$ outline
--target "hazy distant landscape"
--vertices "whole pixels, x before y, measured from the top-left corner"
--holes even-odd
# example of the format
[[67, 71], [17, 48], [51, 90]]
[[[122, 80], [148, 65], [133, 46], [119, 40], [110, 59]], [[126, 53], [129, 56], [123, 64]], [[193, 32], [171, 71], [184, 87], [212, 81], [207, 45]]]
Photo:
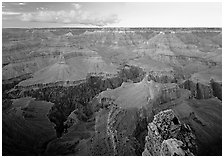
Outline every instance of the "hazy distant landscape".
[[2, 156], [9, 156], [222, 156], [222, 9], [222, 2], [171, 2], [167, 1], [157, 2], [130, 2], [126, 1], [106, 2], [58, 2], [51, 1], [45, 2], [6, 2], [2, 3], [2, 107]]
[[126, 28], [2, 28], [2, 109], [2, 143], [3, 155], [129, 155], [133, 156], [140, 155], [154, 156], [159, 155], [222, 155], [222, 28]]

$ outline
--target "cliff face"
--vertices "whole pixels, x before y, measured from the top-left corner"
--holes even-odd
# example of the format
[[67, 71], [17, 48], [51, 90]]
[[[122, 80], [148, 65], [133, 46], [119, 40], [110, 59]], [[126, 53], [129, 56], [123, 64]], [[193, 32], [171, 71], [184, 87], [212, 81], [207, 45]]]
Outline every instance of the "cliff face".
[[124, 109], [113, 104], [107, 109], [102, 109], [97, 113], [95, 127], [95, 136], [93, 137], [92, 150], [93, 155], [124, 155], [122, 156], [129, 155], [140, 155], [141, 149], [144, 139], [145, 133], [144, 128], [146, 120], [140, 117], [144, 113], [139, 110], [135, 108]]
[[177, 117], [172, 110], [167, 110], [161, 112], [154, 116], [153, 122], [149, 123], [148, 126], [148, 134], [146, 137], [145, 151], [141, 154], [144, 156], [173, 156], [177, 155], [182, 156], [189, 155], [193, 155], [193, 153], [196, 153], [197, 149], [196, 141], [195, 140], [196, 138], [189, 126], [184, 125], [186, 124], [181, 123], [179, 119]]
[[186, 89], [190, 90], [191, 92], [192, 97], [196, 98], [197, 99], [206, 99], [214, 97], [216, 97], [221, 100], [222, 100], [222, 84], [219, 82], [217, 82], [212, 79], [211, 78], [210, 82], [206, 83], [201, 83], [200, 81], [196, 83], [196, 82], [189, 80], [187, 80], [180, 84], [180, 87]]
[[94, 109], [97, 111], [96, 116], [95, 131], [96, 131], [93, 143], [93, 151], [94, 155], [139, 155], [143, 152], [145, 141], [145, 137], [147, 133], [146, 129], [148, 121], [153, 119], [153, 115], [152, 111], [153, 105], [157, 105], [175, 100], [180, 97], [179, 89], [176, 84], [169, 84], [163, 85], [159, 83], [152, 81], [147, 81], [148, 76], [146, 76], [141, 82], [137, 83], [123, 83], [121, 87], [111, 90], [110, 89], [101, 93], [97, 97], [98, 103], [95, 103], [96, 108]]
[[201, 82], [196, 83], [190, 80], [187, 80], [185, 81], [181, 84], [180, 83], [180, 87], [182, 87], [182, 88], [190, 90], [193, 97], [197, 99], [207, 99], [215, 96], [212, 94], [214, 94], [212, 85], [208, 84], [204, 84], [200, 83]]
[[219, 99], [222, 100], [222, 83], [216, 82], [212, 80], [211, 83], [211, 84], [213, 91], [213, 95]]

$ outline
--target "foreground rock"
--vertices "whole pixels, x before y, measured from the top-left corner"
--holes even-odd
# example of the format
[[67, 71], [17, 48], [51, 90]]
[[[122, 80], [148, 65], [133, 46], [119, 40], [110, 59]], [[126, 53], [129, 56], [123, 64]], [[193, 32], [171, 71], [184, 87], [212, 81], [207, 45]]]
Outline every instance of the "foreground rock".
[[207, 99], [203, 99], [199, 100], [195, 99], [189, 99], [184, 101], [180, 104], [177, 105], [172, 109], [181, 121], [182, 122], [189, 125], [194, 132], [195, 134], [198, 147], [198, 151], [197, 155], [212, 155], [210, 156], [218, 155], [222, 155], [221, 151], [222, 147], [222, 103], [219, 99], [215, 98], [211, 98]]
[[174, 113], [178, 118], [180, 122], [190, 126], [196, 137], [196, 143], [198, 147], [198, 151], [195, 155], [210, 155], [212, 156], [217, 155], [221, 155], [222, 141], [222, 102], [217, 98], [202, 99], [198, 100], [193, 98], [189, 99], [181, 97], [177, 99], [170, 102], [158, 105], [153, 107], [153, 112], [155, 115], [166, 110], [171, 109], [172, 109]]
[[196, 153], [197, 149], [196, 141], [195, 140], [196, 138], [189, 126], [182, 124], [172, 110], [165, 110], [167, 111], [163, 111], [158, 114], [154, 116], [154, 119], [152, 123], [149, 123], [148, 128], [148, 134], [146, 137], [146, 143], [144, 152], [141, 154], [144, 156], [173, 156], [177, 155], [182, 156], [193, 155], [193, 153]]

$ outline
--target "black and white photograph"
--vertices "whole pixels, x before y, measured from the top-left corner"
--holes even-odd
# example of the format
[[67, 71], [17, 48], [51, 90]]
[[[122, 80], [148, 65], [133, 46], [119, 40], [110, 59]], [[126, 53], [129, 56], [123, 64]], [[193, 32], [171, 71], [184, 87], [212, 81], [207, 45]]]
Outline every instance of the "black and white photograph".
[[2, 40], [1, 74], [2, 80], [2, 113], [2, 135], [2, 156], [222, 156], [222, 5], [221, 1], [190, 2], [148, 1], [113, 2], [99, 1], [67, 1], [32, 1], [3, 1], [2, 6]]

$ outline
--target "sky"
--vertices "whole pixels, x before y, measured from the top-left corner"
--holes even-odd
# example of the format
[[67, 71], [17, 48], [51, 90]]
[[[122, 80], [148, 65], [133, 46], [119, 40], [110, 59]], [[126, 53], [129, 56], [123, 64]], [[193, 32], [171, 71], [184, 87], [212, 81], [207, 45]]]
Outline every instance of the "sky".
[[97, 27], [168, 27], [221, 27], [222, 23], [222, 2], [184, 2], [180, 3], [176, 2], [104, 2], [2, 2], [2, 26], [5, 27]]

